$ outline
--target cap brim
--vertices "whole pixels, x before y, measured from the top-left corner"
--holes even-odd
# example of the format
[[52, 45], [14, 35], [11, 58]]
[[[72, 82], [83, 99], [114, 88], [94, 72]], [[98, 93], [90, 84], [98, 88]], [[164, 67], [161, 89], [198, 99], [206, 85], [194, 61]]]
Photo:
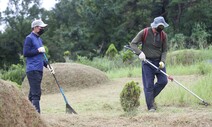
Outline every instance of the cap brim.
[[41, 27], [45, 27], [49, 24], [43, 24], [41, 25], [39, 26]]

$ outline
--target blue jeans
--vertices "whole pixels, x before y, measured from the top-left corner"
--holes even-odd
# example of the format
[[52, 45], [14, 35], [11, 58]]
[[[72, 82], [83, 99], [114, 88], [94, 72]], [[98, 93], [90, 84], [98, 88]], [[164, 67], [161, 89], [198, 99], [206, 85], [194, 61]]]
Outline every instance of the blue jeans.
[[[167, 76], [161, 73], [160, 70], [158, 70], [151, 66], [150, 64], [146, 63], [143, 60], [142, 65], [142, 79], [144, 88], [144, 92], [147, 106], [148, 110], [154, 107], [154, 100], [157, 95], [161, 92], [168, 82]], [[151, 60], [150, 62], [156, 66], [158, 67], [159, 65], [160, 60]], [[156, 75], [157, 81], [155, 84], [154, 81]], [[163, 68], [162, 71], [166, 72], [166, 68]]]
[[30, 88], [28, 97], [29, 99], [35, 107], [38, 112], [40, 113], [40, 103], [39, 103], [41, 95], [41, 84], [43, 73], [42, 71], [31, 71], [27, 72], [27, 77], [29, 82]]

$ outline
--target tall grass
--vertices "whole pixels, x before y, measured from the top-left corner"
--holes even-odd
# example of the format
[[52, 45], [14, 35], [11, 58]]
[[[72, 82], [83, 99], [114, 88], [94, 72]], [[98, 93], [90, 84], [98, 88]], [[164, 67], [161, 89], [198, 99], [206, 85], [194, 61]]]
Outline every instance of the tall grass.
[[212, 97], [211, 99], [212, 95], [212, 91], [211, 93], [212, 87], [212, 73], [211, 73], [207, 75], [200, 80], [192, 86], [192, 88], [194, 91], [195, 92], [200, 96], [206, 100], [210, 103], [212, 103]]
[[[212, 72], [212, 64], [203, 62], [192, 65], [186, 66], [182, 65], [174, 66], [170, 66], [172, 65], [167, 66], [167, 74], [170, 75], [174, 76], [175, 75], [204, 75]], [[142, 72], [141, 65], [140, 66], [136, 65], [138, 66], [131, 66], [113, 69], [106, 72], [107, 76], [110, 78], [114, 78], [131, 77], [140, 77], [142, 76], [141, 73]]]
[[212, 64], [210, 63], [205, 62], [201, 62], [199, 63], [198, 63], [190, 65], [186, 65], [186, 66], [181, 64], [179, 65], [168, 65], [167, 68], [167, 73], [171, 75], [191, 75], [198, 74], [202, 75], [203, 73], [203, 75], [211, 72], [212, 71], [212, 67], [211, 69]]
[[[208, 67], [209, 64], [206, 62], [211, 59], [212, 59], [212, 51], [210, 47], [208, 50], [196, 50], [192, 49], [180, 50], [168, 53], [167, 58], [166, 66], [167, 68], [167, 73], [173, 75], [183, 75], [200, 74], [209, 73], [206, 71], [210, 70]], [[78, 58], [77, 62], [94, 67], [103, 71], [111, 78], [128, 77], [136, 77], [141, 76], [141, 63], [137, 56], [135, 56], [135, 54], [133, 59], [127, 62], [123, 62], [123, 54], [118, 54], [112, 59], [110, 59], [106, 57], [97, 57], [92, 60], [90, 60], [85, 57], [78, 56]]]
[[[188, 105], [197, 105], [198, 103], [202, 103], [202, 101], [196, 97], [191, 93], [187, 91], [182, 87], [179, 85], [175, 83], [169, 83], [165, 88], [163, 92], [156, 98], [156, 101], [160, 103], [160, 104], [169, 105], [183, 106]], [[179, 81], [181, 84], [190, 90], [195, 94], [205, 101], [209, 103], [212, 103], [212, 97], [211, 99], [212, 94], [211, 89], [212, 91], [212, 74], [208, 74], [208, 75], [196, 79], [196, 81], [189, 82], [185, 82]]]
[[[182, 66], [182, 65], [175, 67], [171, 67], [168, 69], [171, 73], [172, 74], [177, 74], [182, 76], [193, 74], [196, 78], [192, 80], [185, 79], [188, 77], [185, 77], [182, 81], [178, 80], [177, 81], [190, 90], [195, 94], [205, 101], [209, 103], [212, 103], [212, 97], [211, 99], [212, 94], [211, 89], [212, 91], [212, 64], [210, 63], [201, 62], [194, 65], [186, 66]], [[156, 99], [157, 100], [163, 104], [168, 105], [175, 105], [179, 106], [192, 105], [197, 105], [197, 103], [201, 103], [202, 101], [196, 97], [191, 93], [182, 87], [178, 84], [173, 82], [174, 83], [170, 83], [170, 81], [167, 86], [166, 86], [164, 90]]]
[[110, 70], [106, 72], [106, 73], [109, 78], [115, 78], [130, 77], [137, 77], [141, 76], [141, 67], [133, 66], [135, 67], [126, 67]]

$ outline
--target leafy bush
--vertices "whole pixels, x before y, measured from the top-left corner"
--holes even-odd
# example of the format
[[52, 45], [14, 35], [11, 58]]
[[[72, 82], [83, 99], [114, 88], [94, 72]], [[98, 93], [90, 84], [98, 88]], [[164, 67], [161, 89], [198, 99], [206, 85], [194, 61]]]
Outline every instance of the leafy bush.
[[64, 56], [69, 56], [71, 54], [70, 51], [65, 51], [64, 54]]
[[207, 45], [207, 39], [210, 35], [211, 34], [207, 33], [206, 28], [207, 27], [203, 24], [196, 23], [194, 26], [193, 30], [192, 31], [191, 40], [192, 38], [193, 43], [196, 47], [194, 48], [202, 49], [206, 47]]
[[4, 71], [2, 74], [1, 78], [5, 80], [11, 80], [9, 81], [15, 82], [19, 85], [23, 84], [22, 83], [22, 81], [25, 75], [25, 70], [23, 65], [17, 64], [18, 65], [13, 64], [9, 69], [8, 71]]
[[71, 54], [70, 51], [65, 51], [63, 54], [64, 58], [66, 62], [71, 62], [70, 57]]
[[131, 64], [133, 62], [133, 58], [134, 54], [132, 51], [128, 50], [125, 52], [123, 52], [122, 56], [123, 58], [122, 59], [124, 63], [127, 63]]
[[110, 45], [106, 52], [106, 56], [107, 56], [111, 59], [113, 59], [118, 52], [114, 44], [110, 44]]
[[184, 36], [184, 35], [180, 33], [181, 34], [175, 34], [173, 38], [171, 38], [169, 48], [171, 51], [179, 50], [180, 49], [184, 49], [185, 47], [185, 42], [186, 36]]
[[139, 84], [138, 86], [138, 82], [130, 81], [132, 82], [127, 83], [124, 87], [120, 95], [120, 97], [121, 105], [124, 111], [127, 112], [133, 111], [139, 107], [140, 105], [140, 101], [139, 101], [141, 90]]

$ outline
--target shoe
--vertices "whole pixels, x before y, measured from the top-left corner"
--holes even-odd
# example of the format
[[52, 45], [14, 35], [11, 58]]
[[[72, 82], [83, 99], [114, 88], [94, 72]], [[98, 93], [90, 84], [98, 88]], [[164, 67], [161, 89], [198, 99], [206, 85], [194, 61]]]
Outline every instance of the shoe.
[[150, 110], [149, 108], [149, 112], [156, 112], [156, 109], [155, 108], [151, 108]]
[[154, 109], [157, 109], [157, 105], [155, 101], [154, 100], [153, 105]]

